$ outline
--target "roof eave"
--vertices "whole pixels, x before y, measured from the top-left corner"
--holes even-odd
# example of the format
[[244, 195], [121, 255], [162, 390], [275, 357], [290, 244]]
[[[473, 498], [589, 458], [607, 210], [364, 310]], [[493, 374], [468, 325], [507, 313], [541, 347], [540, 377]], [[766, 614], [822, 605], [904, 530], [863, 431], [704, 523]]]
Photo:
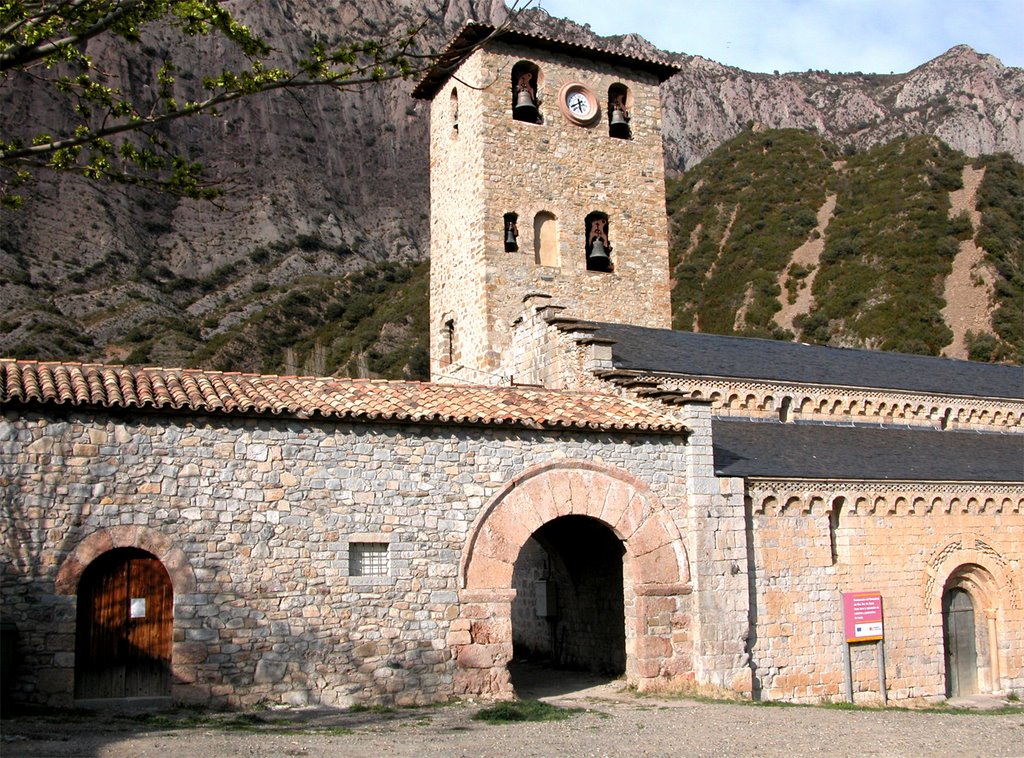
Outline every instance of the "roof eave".
[[503, 28], [476, 22], [469, 22], [463, 26], [414, 89], [412, 95], [415, 99], [432, 100], [465, 59], [489, 39], [499, 39], [504, 42], [542, 50], [582, 55], [592, 60], [614, 64], [654, 74], [660, 83], [681, 71], [681, 67], [671, 62], [640, 57], [509, 28]]

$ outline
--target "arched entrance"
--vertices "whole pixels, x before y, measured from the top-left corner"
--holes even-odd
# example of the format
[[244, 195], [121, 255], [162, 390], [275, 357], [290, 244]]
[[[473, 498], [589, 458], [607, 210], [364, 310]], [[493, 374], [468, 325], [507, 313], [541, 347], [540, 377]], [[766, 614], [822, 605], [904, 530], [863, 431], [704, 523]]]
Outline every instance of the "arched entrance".
[[946, 697], [957, 697], [975, 694], [977, 690], [977, 677], [978, 667], [974, 604], [969, 593], [961, 587], [950, 587], [945, 592], [943, 598], [943, 630], [946, 683]]
[[80, 699], [139, 697], [168, 697], [171, 690], [171, 657], [173, 614], [173, 591], [170, 576], [161, 562], [150, 553], [137, 548], [125, 547], [111, 550], [100, 555], [84, 569], [78, 584], [75, 673], [75, 698]]
[[[937, 670], [935, 694], [954, 696], [975, 693], [997, 693], [1005, 689], [1007, 673], [1017, 669], [1019, 656], [1009, 643], [1005, 631], [1020, 628], [1021, 594], [1008, 560], [979, 537], [970, 533], [959, 535], [936, 551], [936, 558], [928, 568], [924, 580], [927, 611], [933, 614], [936, 643], [941, 645], [943, 659]], [[973, 623], [973, 636], [965, 627]]]
[[[685, 547], [672, 517], [643, 481], [615, 467], [590, 462], [562, 460], [533, 467], [508, 483], [482, 511], [473, 524], [461, 561], [458, 617], [453, 621], [448, 641], [456, 660], [455, 690], [457, 694], [485, 694], [496, 698], [514, 695], [507, 665], [512, 658], [514, 646], [512, 607], [522, 589], [514, 584], [515, 566], [528, 542], [545, 543], [564, 564], [568, 550], [590, 550], [596, 540], [609, 546], [602, 554], [611, 554], [613, 541], [621, 547], [622, 578], [613, 580], [621, 590], [623, 610], [619, 618], [623, 624], [626, 681], [642, 690], [657, 686], [658, 680], [693, 677], [692, 643], [689, 624], [691, 588]], [[593, 539], [582, 541], [571, 533], [580, 528], [591, 530]], [[580, 566], [593, 557], [571, 557], [568, 562]], [[606, 567], [614, 563], [606, 557], [599, 562]], [[607, 665], [619, 665], [613, 656]]]
[[516, 594], [512, 604], [512, 640], [515, 660], [540, 661], [555, 667], [589, 671], [614, 676], [625, 673], [626, 647], [623, 584], [624, 545], [606, 525], [588, 516], [569, 515], [556, 518], [536, 530], [522, 547], [514, 567], [512, 584]]

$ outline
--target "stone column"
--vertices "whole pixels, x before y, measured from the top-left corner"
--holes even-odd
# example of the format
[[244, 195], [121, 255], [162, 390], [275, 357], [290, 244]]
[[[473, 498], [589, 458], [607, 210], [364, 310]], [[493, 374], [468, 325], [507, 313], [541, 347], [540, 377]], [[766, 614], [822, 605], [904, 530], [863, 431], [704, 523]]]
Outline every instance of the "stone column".
[[680, 410], [680, 418], [692, 431], [685, 450], [688, 506], [689, 510], [686, 532], [690, 543], [694, 650], [694, 675], [697, 683], [725, 689], [747, 695], [751, 693], [751, 676], [745, 646], [749, 623], [747, 578], [748, 572], [744, 515], [744, 486], [742, 478], [716, 478], [714, 471], [711, 405], [705, 401], [688, 401]]
[[514, 694], [507, 665], [511, 661], [513, 650], [512, 637], [511, 606], [517, 592], [510, 588], [492, 589], [462, 589], [459, 594], [461, 608], [459, 617], [452, 622], [447, 641], [456, 663], [454, 682], [455, 695], [479, 695], [499, 700], [513, 699]]

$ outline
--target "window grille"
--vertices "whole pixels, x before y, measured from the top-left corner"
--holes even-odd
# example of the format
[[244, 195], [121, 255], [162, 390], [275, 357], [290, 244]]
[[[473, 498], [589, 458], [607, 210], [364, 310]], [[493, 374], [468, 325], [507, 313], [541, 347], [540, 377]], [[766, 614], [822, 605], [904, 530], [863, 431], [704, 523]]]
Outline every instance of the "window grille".
[[350, 543], [349, 550], [349, 560], [350, 576], [385, 576], [389, 575], [388, 547], [387, 543]]

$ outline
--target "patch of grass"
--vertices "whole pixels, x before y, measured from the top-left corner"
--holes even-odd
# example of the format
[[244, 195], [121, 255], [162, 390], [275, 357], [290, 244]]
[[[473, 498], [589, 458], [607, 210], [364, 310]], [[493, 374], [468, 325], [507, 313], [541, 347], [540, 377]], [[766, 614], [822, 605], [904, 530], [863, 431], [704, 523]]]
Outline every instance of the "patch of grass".
[[354, 730], [347, 727], [340, 727], [337, 726], [333, 727], [328, 727], [320, 729], [312, 730], [309, 733], [313, 734], [331, 736], [342, 736], [354, 734]]
[[348, 709], [350, 713], [390, 714], [395, 712], [395, 709], [389, 706], [379, 705], [373, 705], [355, 704]]
[[795, 708], [869, 712], [896, 711], [915, 713], [944, 713], [962, 715], [1024, 715], [1024, 706], [1013, 704], [1012, 697], [1006, 698], [1011, 704], [995, 708], [986, 709], [976, 708], [954, 707], [944, 702], [938, 704], [921, 707], [890, 702], [887, 706], [876, 704], [863, 704], [851, 703], [846, 700], [815, 703], [798, 703], [774, 700], [754, 700], [743, 697], [729, 697], [712, 694], [702, 694], [695, 690], [664, 691], [641, 692], [633, 691], [637, 698], [652, 697], [687, 700], [714, 705], [736, 705], [761, 708]]
[[582, 712], [581, 708], [562, 708], [536, 700], [518, 700], [514, 701], [502, 702], [480, 710], [472, 719], [492, 723], [498, 723], [536, 721], [555, 721], [568, 719]]
[[127, 717], [132, 721], [154, 728], [167, 730], [214, 729], [231, 732], [243, 732], [257, 734], [348, 735], [354, 731], [350, 727], [334, 726], [321, 727], [292, 724], [285, 721], [271, 721], [257, 713], [249, 712], [225, 714], [217, 713], [207, 713], [199, 711], [187, 713], [145, 713]]

